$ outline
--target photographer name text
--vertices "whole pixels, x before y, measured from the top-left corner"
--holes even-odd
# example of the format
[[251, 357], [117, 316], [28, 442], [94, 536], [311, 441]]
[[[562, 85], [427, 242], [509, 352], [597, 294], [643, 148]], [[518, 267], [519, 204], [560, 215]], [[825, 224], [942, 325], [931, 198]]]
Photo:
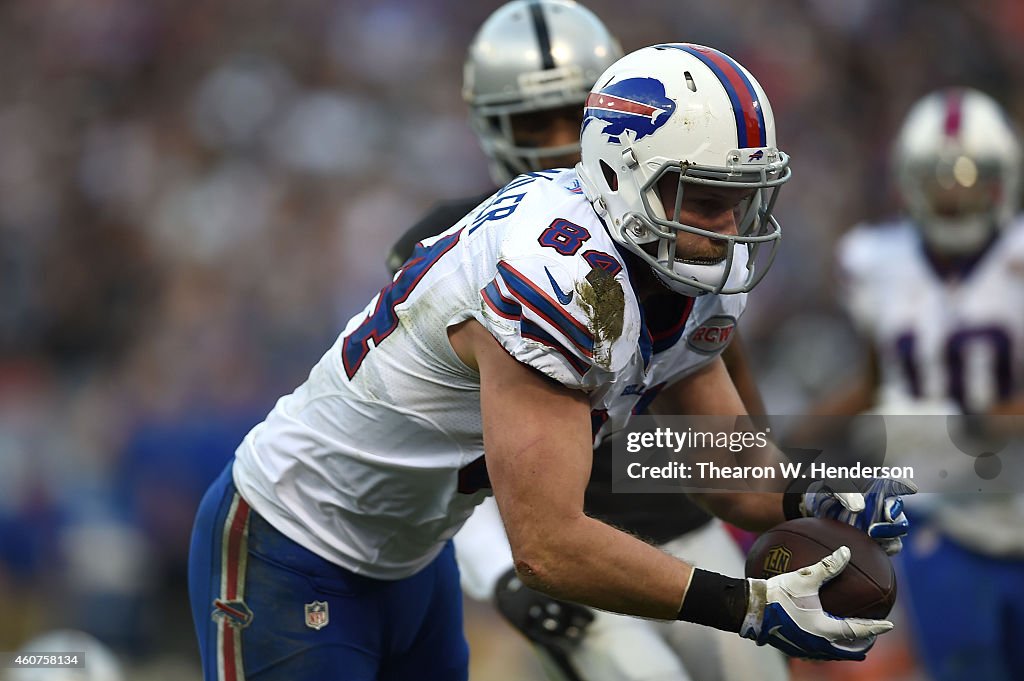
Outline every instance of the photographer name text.
[[867, 479], [878, 478], [914, 479], [913, 466], [871, 466], [859, 464], [848, 466], [835, 466], [816, 462], [805, 465], [799, 462], [779, 462], [772, 465], [750, 466], [724, 466], [709, 462], [697, 462], [690, 464], [674, 462], [658, 466], [647, 466], [634, 461], [626, 467], [627, 475], [633, 479], [654, 479], [709, 480], [732, 479], [736, 480], [809, 478], [823, 480]]

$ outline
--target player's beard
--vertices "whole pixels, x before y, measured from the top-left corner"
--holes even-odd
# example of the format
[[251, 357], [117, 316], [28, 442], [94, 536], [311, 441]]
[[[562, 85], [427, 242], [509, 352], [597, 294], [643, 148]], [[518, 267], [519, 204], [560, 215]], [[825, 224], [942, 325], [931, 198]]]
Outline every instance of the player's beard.
[[[698, 265], [715, 265], [725, 260], [728, 254], [729, 245], [727, 241], [688, 233], [679, 233], [677, 237], [675, 260], [684, 263]], [[658, 258], [659, 242], [655, 241], [642, 245], [643, 249], [656, 258]]]
[[689, 234], [677, 236], [675, 259], [680, 262], [698, 265], [715, 265], [726, 259], [730, 244], [724, 240]]

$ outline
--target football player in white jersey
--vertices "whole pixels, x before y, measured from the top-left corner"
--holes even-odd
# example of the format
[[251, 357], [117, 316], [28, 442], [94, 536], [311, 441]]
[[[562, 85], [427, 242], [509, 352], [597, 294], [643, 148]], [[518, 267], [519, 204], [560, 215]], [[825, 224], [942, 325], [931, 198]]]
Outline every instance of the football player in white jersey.
[[[250, 432], [199, 507], [190, 556], [190, 596], [207, 679], [466, 679], [468, 653], [461, 630], [461, 597], [451, 538], [481, 500], [494, 490], [519, 577], [526, 585], [549, 595], [611, 611], [663, 620], [681, 619], [733, 632], [794, 655], [822, 659], [862, 659], [879, 634], [892, 629], [888, 621], [833, 617], [821, 610], [817, 589], [846, 566], [850, 552], [843, 546], [819, 563], [765, 580], [732, 578], [691, 566], [582, 512], [594, 441], [621, 429], [644, 393], [658, 385], [677, 413], [741, 415], [744, 408], [713, 346], [678, 342], [691, 331], [737, 316], [748, 292], [763, 277], [781, 232], [772, 212], [778, 188], [789, 179], [788, 157], [776, 147], [771, 105], [754, 77], [725, 54], [711, 48], [677, 42], [644, 48], [617, 60], [598, 80], [586, 102], [577, 168], [521, 174], [443, 234], [422, 244], [394, 278], [348, 325], [303, 383]], [[781, 493], [743, 491], [700, 495], [707, 508], [739, 526], [760, 530], [799, 513], [840, 518], [889, 543], [907, 527], [894, 513], [897, 488], [879, 479], [868, 493], [807, 493], [786, 500]], [[692, 297], [679, 335], [656, 352], [643, 306], [666, 290]]]
[[[757, 677], [763, 681], [781, 681], [789, 676], [785, 657], [771, 647], [755, 647], [726, 632], [685, 622], [663, 623], [617, 615], [554, 599], [522, 585], [515, 575], [512, 558], [495, 501], [491, 496], [479, 505], [454, 539], [463, 590], [474, 599], [495, 604], [501, 614], [534, 645], [549, 676], [556, 681], [724, 681]], [[471, 122], [489, 162], [491, 176], [500, 188], [520, 173], [558, 166], [572, 166], [579, 161], [579, 136], [584, 103], [597, 76], [623, 54], [615, 38], [589, 9], [571, 0], [511, 0], [487, 18], [470, 44], [465, 65], [463, 95], [470, 108]], [[595, 453], [584, 503], [585, 512], [682, 558], [701, 556], [704, 568], [735, 576], [743, 574], [745, 557], [723, 522], [704, 511], [685, 495], [612, 493], [612, 439], [606, 439]], [[485, 194], [440, 203], [401, 236], [387, 258], [393, 275], [410, 256], [416, 244], [447, 229], [496, 191], [492, 189]], [[765, 413], [736, 330], [721, 355], [745, 405], [753, 415]], [[647, 316], [652, 338], [670, 334], [680, 321], [679, 315]], [[666, 291], [668, 311], [686, 302]], [[548, 89], [537, 89], [536, 82], [546, 82]]]
[[[1020, 143], [1002, 108], [989, 96], [970, 88], [948, 88], [925, 95], [908, 112], [893, 149], [894, 170], [908, 218], [887, 224], [858, 226], [841, 240], [838, 251], [846, 307], [870, 347], [871, 369], [860, 384], [822, 408], [828, 413], [857, 413], [873, 406], [886, 413], [1023, 414], [1021, 383], [1024, 378], [1024, 232], [1024, 221], [1017, 215], [1021, 162]], [[922, 658], [935, 680], [1024, 679], [1024, 520], [1024, 497], [959, 496], [916, 508], [915, 522], [922, 521], [902, 558], [905, 573], [914, 576], [900, 585], [913, 618]], [[953, 599], [948, 597], [949, 584], [967, 574], [971, 576]], [[971, 623], [950, 629], [948, 622]]]

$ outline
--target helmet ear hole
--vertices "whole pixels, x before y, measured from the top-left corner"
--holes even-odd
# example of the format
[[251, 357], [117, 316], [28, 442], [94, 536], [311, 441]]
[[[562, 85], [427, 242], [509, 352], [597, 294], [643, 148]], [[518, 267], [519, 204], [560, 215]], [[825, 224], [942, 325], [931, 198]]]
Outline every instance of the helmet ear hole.
[[692, 75], [689, 70], [684, 73], [684, 78], [688, 89], [692, 92], [697, 92], [697, 87]]
[[618, 177], [612, 168], [602, 159], [600, 162], [600, 166], [604, 176], [607, 185], [613, 192], [618, 191]]

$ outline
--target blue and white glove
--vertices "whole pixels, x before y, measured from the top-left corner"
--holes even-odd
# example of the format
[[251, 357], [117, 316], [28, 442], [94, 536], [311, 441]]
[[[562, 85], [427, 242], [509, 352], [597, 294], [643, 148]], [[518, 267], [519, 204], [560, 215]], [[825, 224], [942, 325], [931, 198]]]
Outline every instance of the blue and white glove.
[[760, 645], [768, 644], [793, 657], [822, 660], [863, 660], [878, 634], [888, 632], [894, 626], [890, 621], [855, 618], [839, 618], [822, 611], [818, 592], [822, 585], [840, 573], [850, 561], [850, 550], [844, 546], [816, 564], [767, 579], [749, 579], [750, 593], [747, 612], [740, 630], [741, 636], [754, 640]]
[[917, 487], [913, 482], [888, 478], [874, 478], [864, 493], [854, 492], [837, 492], [831, 489], [825, 481], [813, 482], [804, 494], [799, 508], [804, 516], [833, 519], [853, 526], [865, 532], [873, 539], [890, 555], [898, 553], [902, 547], [902, 537], [908, 533], [909, 522], [903, 511], [904, 504], [902, 496], [917, 493]]

